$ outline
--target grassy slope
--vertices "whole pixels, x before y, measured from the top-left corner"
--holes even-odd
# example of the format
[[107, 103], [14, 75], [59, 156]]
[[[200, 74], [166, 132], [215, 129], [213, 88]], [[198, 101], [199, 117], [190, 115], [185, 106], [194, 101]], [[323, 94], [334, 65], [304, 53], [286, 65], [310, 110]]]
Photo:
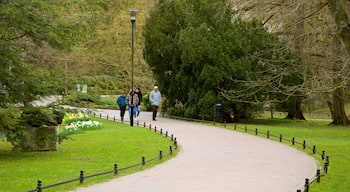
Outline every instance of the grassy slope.
[[[114, 163], [117, 163], [119, 168], [121, 168], [135, 164], [140, 163], [143, 155], [147, 159], [145, 160], [158, 156], [160, 150], [164, 151], [164, 154], [168, 154], [169, 146], [173, 144], [170, 140], [144, 128], [135, 127], [131, 128], [130, 126], [105, 120], [100, 120], [103, 124], [104, 129], [92, 131], [88, 131], [82, 134], [73, 135], [71, 140], [67, 140], [63, 142], [58, 151], [40, 152], [31, 152], [23, 153], [11, 151], [11, 145], [4, 141], [0, 141], [0, 172], [1, 178], [0, 187], [0, 191], [4, 190], [8, 192], [17, 191], [24, 191], [35, 188], [37, 179], [42, 179], [43, 185], [47, 185], [71, 179], [78, 178], [80, 170], [84, 170], [87, 175], [113, 170]], [[89, 179], [84, 182], [87, 184], [95, 183], [100, 181], [115, 178], [112, 174]], [[65, 190], [79, 186], [78, 182], [74, 182], [73, 184], [63, 185], [63, 187], [56, 187], [50, 190], [44, 191], [52, 191]], [[132, 170], [127, 170], [120, 172], [120, 175], [133, 171], [145, 169], [145, 167], [140, 167]], [[164, 160], [157, 160], [152, 163], [147, 164], [146, 167]]]

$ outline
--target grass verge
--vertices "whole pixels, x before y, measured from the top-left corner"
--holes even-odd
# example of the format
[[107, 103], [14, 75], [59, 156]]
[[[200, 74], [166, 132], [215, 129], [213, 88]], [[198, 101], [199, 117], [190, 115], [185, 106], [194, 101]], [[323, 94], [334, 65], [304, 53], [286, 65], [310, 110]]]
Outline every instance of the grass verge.
[[[139, 166], [131, 169], [124, 170], [118, 173], [119, 176], [142, 170], [150, 167], [165, 161], [176, 155], [177, 150], [175, 150], [172, 156], [168, 155], [169, 147], [174, 144], [171, 140], [164, 137], [159, 134], [140, 127], [131, 127], [128, 125], [97, 118], [91, 118], [102, 123], [104, 128], [97, 130], [87, 131], [81, 134], [72, 135], [70, 139], [63, 142], [60, 146], [58, 151], [34, 152], [20, 152], [12, 151], [12, 146], [4, 139], [0, 141], [0, 174], [1, 176], [0, 189], [9, 192], [26, 191], [36, 188], [37, 179], [41, 179], [43, 186], [68, 180], [74, 179], [79, 177], [80, 170], [84, 170], [85, 175], [90, 175], [113, 170], [115, 162], [121, 168], [140, 163], [143, 155], [147, 160], [158, 156], [161, 149], [164, 155], [163, 159], [150, 162], [143, 166]], [[46, 192], [53, 191], [66, 191], [78, 187], [109, 180], [117, 177], [112, 175], [100, 176], [86, 179], [81, 186], [78, 181], [73, 183], [43, 190]]]

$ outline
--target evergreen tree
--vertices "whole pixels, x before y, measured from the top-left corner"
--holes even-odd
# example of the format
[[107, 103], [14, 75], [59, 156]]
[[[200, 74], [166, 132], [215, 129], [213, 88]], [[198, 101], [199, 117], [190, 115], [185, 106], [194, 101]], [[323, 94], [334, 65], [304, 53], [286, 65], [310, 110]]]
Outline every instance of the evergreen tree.
[[268, 32], [259, 21], [242, 21], [232, 10], [232, 5], [227, 1], [215, 1], [203, 0], [194, 2], [184, 0], [180, 1], [161, 1], [151, 13], [144, 30], [145, 41], [145, 58], [154, 72], [156, 78], [167, 96], [167, 107], [181, 104], [185, 109], [183, 115], [196, 118], [203, 117], [208, 118], [213, 108], [208, 106], [225, 101], [225, 110], [236, 118], [246, 118], [251, 117], [254, 111], [261, 108], [264, 103], [273, 101], [278, 102], [286, 100], [291, 96], [295, 96], [302, 81], [297, 72], [300, 68], [300, 62], [296, 59], [288, 48], [273, 35]]

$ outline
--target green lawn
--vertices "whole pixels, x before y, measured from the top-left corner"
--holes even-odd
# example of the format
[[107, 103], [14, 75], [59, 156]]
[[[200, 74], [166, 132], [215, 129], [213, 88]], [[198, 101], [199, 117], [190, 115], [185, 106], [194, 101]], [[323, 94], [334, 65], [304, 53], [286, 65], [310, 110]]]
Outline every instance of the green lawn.
[[[70, 140], [65, 140], [60, 146], [58, 151], [36, 152], [16, 152], [11, 150], [11, 145], [4, 139], [0, 140], [0, 189], [9, 192], [26, 191], [35, 188], [38, 179], [42, 180], [44, 186], [63, 181], [74, 179], [79, 177], [80, 170], [85, 170], [85, 175], [89, 175], [113, 170], [115, 162], [121, 168], [140, 163], [143, 155], [147, 160], [158, 156], [161, 149], [165, 157], [161, 160], [156, 160], [148, 163], [144, 166], [121, 171], [118, 175], [121, 175], [141, 170], [171, 158], [169, 154], [169, 147], [174, 143], [169, 139], [164, 137], [159, 134], [144, 128], [138, 127], [131, 127], [128, 125], [102, 119], [92, 118], [103, 123], [103, 128], [99, 130], [87, 131], [81, 134], [72, 135]], [[84, 185], [87, 185], [115, 178], [112, 173], [111, 175], [89, 178], [84, 181]], [[65, 191], [80, 186], [79, 181], [73, 183], [64, 185], [50, 189], [46, 189], [43, 191]], [[172, 156], [177, 155], [175, 150]]]
[[[272, 134], [278, 136], [282, 133], [283, 138], [290, 139], [294, 137], [297, 142], [301, 142], [306, 141], [307, 146], [311, 147], [316, 144], [316, 148], [320, 153], [323, 149], [330, 158], [330, 165], [326, 176], [321, 178], [321, 182], [313, 184], [309, 190], [313, 192], [349, 192], [350, 190], [350, 127], [334, 126], [329, 125], [330, 120], [317, 121], [313, 120], [303, 121], [295, 121], [280, 119], [271, 119], [267, 120], [263, 120], [250, 124], [238, 124], [239, 131], [244, 131], [244, 127], [247, 126], [249, 130], [254, 130], [257, 128], [259, 132], [265, 132], [269, 131]], [[228, 129], [234, 129], [232, 124], [227, 126]], [[312, 154], [310, 150], [305, 150], [305, 153]], [[320, 160], [320, 155], [313, 156], [319, 160]], [[260, 137], [266, 137], [266, 135], [261, 134]], [[289, 145], [291, 145], [291, 143], [284, 142]], [[323, 167], [323, 162], [319, 164]], [[300, 151], [304, 149], [299, 147]], [[255, 134], [255, 132], [251, 132], [251, 134]]]

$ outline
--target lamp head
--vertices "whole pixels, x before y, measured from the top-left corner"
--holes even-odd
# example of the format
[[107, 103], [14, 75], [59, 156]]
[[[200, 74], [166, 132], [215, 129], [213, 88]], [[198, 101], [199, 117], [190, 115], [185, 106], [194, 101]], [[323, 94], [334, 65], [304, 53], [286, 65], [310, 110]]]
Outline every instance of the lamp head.
[[134, 8], [133, 8], [129, 10], [130, 14], [130, 20], [131, 22], [135, 22], [136, 20], [136, 16], [137, 10]]

